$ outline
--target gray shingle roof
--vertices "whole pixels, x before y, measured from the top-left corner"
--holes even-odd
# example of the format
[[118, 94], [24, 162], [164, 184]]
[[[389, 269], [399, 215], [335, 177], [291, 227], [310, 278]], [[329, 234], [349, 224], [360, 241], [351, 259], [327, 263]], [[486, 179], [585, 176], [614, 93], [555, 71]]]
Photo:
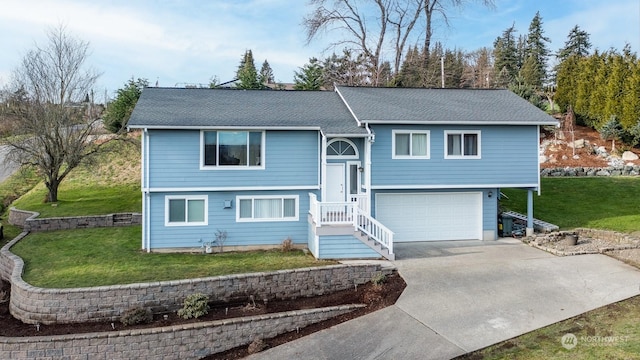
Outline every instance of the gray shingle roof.
[[436, 89], [390, 88], [338, 87], [338, 90], [360, 122], [381, 123], [406, 123], [485, 124], [526, 124], [555, 125], [557, 121], [519, 96], [508, 90], [478, 89]]
[[319, 128], [327, 134], [367, 134], [366, 129], [358, 127], [348, 109], [336, 93], [327, 91], [289, 91], [210, 89], [158, 88], [145, 88], [129, 120], [128, 126], [134, 128], [192, 128], [215, 127], [256, 127], [267, 128], [272, 127]]

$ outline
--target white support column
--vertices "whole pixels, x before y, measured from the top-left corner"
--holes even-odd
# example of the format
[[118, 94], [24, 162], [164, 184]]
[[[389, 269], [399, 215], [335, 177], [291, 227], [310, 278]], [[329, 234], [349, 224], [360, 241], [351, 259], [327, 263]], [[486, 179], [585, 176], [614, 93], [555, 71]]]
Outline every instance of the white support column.
[[534, 234], [533, 211], [533, 191], [535, 191], [530, 189], [526, 192], [528, 192], [527, 201], [527, 215], [526, 236], [530, 236]]
[[326, 182], [327, 178], [326, 175], [327, 155], [326, 151], [327, 145], [327, 139], [325, 135], [321, 133], [321, 190], [321, 197], [320, 201], [326, 201]]
[[366, 204], [366, 211], [369, 216], [371, 215], [372, 194], [371, 187], [371, 174], [372, 166], [371, 153], [372, 145], [375, 140], [375, 136], [368, 127], [367, 124], [366, 128], [369, 134], [369, 138], [365, 138], [365, 162], [364, 167], [365, 183], [364, 185], [366, 192], [367, 199]]

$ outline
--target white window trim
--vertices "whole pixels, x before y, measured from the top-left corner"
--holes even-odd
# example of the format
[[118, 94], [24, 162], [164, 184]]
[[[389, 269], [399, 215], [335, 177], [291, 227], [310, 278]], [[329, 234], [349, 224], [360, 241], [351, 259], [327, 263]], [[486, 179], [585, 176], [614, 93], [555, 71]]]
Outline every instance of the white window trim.
[[355, 155], [326, 155], [327, 159], [337, 159], [358, 160], [359, 158], [359, 151], [356, 145], [350, 140], [346, 138], [335, 138], [330, 140], [327, 144], [327, 148], [333, 143], [335, 142], [342, 141], [347, 143], [352, 146], [355, 152]]
[[[430, 146], [431, 148], [430, 131], [428, 130], [392, 130], [392, 145], [391, 149], [392, 153], [392, 159], [430, 159]], [[412, 145], [411, 143], [413, 138], [412, 135], [415, 134], [427, 134], [426, 155], [422, 156], [406, 155], [396, 155], [396, 134], [409, 134], [410, 143], [409, 145], [410, 153], [412, 150]]]
[[[200, 130], [200, 140], [199, 144], [200, 148], [199, 150], [200, 154], [200, 170], [264, 170], [266, 161], [266, 132], [263, 130], [252, 130], [239, 129], [235, 130], [223, 129], [219, 130], [215, 129], [209, 129], [205, 130]], [[261, 145], [261, 161], [259, 166], [253, 166], [223, 165], [205, 165], [204, 162], [205, 151], [204, 150], [204, 136], [205, 132], [212, 132], [210, 131], [223, 132], [232, 132], [236, 131], [249, 132], [262, 132]]]
[[[208, 195], [166, 195], [165, 198], [165, 226], [171, 227], [178, 226], [204, 226], [208, 225]], [[204, 200], [204, 222], [189, 222], [185, 220], [184, 222], [169, 222], [169, 201], [172, 200], [177, 200], [175, 199], [185, 200], [185, 204], [190, 200]], [[188, 212], [184, 212], [187, 219], [188, 217]]]
[[[481, 159], [481, 130], [444, 130], [444, 159]], [[448, 155], [448, 135], [455, 135], [457, 134], [462, 136], [461, 146], [464, 147], [464, 143], [463, 139], [466, 134], [477, 134], [477, 155], [464, 155], [464, 148], [461, 149], [461, 155]]]
[[[242, 195], [244, 196], [236, 196], [236, 222], [284, 222], [299, 221], [299, 195], [260, 195], [248, 196]], [[254, 203], [252, 201], [252, 218], [240, 218], [240, 201], [243, 200], [256, 200], [265, 199], [282, 199], [282, 203], [284, 207], [284, 199], [295, 199], [295, 213], [294, 217], [284, 217], [284, 208], [283, 211], [283, 218], [258, 218], [260, 219], [253, 218], [254, 209], [253, 206]]]

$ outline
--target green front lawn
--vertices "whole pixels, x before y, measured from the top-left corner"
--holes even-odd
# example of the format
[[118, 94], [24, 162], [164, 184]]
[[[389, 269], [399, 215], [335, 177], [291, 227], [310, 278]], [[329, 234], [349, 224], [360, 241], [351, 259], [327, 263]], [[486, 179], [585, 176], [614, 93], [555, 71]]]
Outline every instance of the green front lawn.
[[195, 278], [240, 273], [246, 273], [327, 265], [336, 263], [329, 261], [318, 261], [300, 251], [283, 252], [279, 250], [243, 252], [227, 252], [220, 254], [169, 254], [149, 253], [141, 252], [141, 226], [128, 227], [70, 230], [36, 233], [32, 233], [13, 247], [11, 251], [25, 260], [25, 269], [23, 277], [27, 282], [35, 286], [50, 288], [62, 288], [83, 287]]
[[[595, 178], [541, 178], [542, 196], [534, 195], [534, 217], [557, 225], [563, 229], [582, 227], [595, 228], [627, 232], [640, 231], [640, 178], [632, 177], [599, 177]], [[501, 208], [526, 214], [527, 195], [526, 191], [515, 189], [502, 189], [503, 193], [507, 195], [509, 199], [501, 199]]]
[[123, 212], [141, 212], [141, 196], [140, 184], [88, 184], [80, 180], [72, 179], [62, 183], [59, 190], [59, 201], [54, 204], [44, 202], [47, 192], [46, 187], [41, 183], [11, 205], [19, 209], [40, 212], [40, 218], [73, 216], [94, 215], [100, 215]]

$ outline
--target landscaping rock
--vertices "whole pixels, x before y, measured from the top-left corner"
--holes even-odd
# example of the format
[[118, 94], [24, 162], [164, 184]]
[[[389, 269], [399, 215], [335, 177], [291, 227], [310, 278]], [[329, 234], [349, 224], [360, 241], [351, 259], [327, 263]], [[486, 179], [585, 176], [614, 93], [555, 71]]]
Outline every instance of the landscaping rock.
[[622, 155], [622, 160], [627, 161], [631, 161], [638, 160], [639, 158], [639, 156], [634, 153], [630, 151], [625, 151]]
[[577, 149], [584, 148], [585, 146], [585, 139], [581, 139], [570, 142], [568, 144], [569, 147]]

